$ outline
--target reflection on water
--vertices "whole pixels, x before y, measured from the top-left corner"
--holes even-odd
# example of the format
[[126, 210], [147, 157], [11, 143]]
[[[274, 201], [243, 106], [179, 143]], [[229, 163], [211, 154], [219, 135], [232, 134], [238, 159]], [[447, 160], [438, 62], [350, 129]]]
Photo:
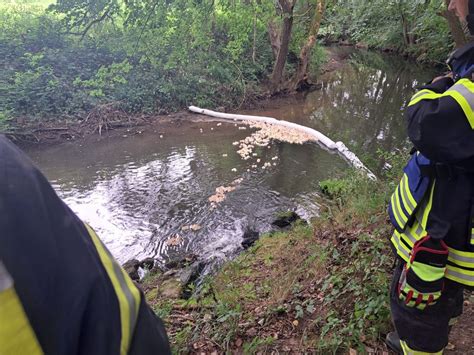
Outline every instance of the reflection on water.
[[[342, 159], [314, 145], [294, 145], [273, 142], [269, 149], [261, 147], [256, 150], [258, 156], [248, 161], [241, 160], [232, 143], [251, 133], [238, 130], [233, 124], [218, 126], [214, 122], [185, 125], [175, 134], [160, 139], [157, 132], [81, 146], [77, 142], [43, 150], [34, 150], [29, 153], [48, 177], [59, 194], [78, 215], [94, 227], [115, 256], [122, 262], [134, 257], [140, 259], [150, 255], [164, 261], [190, 251], [204, 259], [223, 260], [239, 251], [243, 232], [248, 227], [261, 231], [269, 230], [271, 217], [281, 210], [295, 209], [306, 218], [318, 214], [318, 182], [335, 175], [348, 167]], [[378, 147], [389, 150], [401, 147], [405, 141], [404, 125], [401, 110], [411, 95], [417, 82], [427, 81], [429, 74], [402, 61], [362, 52], [355, 52], [346, 66], [324, 77], [322, 90], [274, 103], [278, 107], [251, 113], [280, 118], [316, 128], [335, 140], [342, 140], [359, 154], [374, 155]], [[215, 209], [210, 208], [208, 199], [219, 185], [227, 186], [237, 178], [243, 178], [242, 183]], [[273, 163], [273, 156], [278, 156], [277, 165], [265, 170], [260, 167], [266, 162]], [[183, 227], [196, 224], [202, 228], [195, 231]], [[260, 159], [259, 168], [253, 169], [256, 159]]]
[[[407, 143], [403, 110], [406, 104], [414, 93], [415, 87], [430, 80], [436, 74], [431, 70], [423, 69], [410, 62], [394, 56], [384, 56], [366, 51], [354, 51], [348, 47], [333, 49], [340, 52], [352, 52], [347, 64], [336, 71], [326, 74], [320, 79], [323, 85], [322, 89], [294, 97], [290, 100], [286, 100], [284, 105], [252, 113], [293, 121], [319, 130], [335, 141], [341, 140], [353, 151], [367, 162], [367, 158], [375, 158], [378, 149], [390, 151], [404, 147]], [[369, 166], [372, 170], [377, 171], [378, 166]]]
[[[307, 217], [317, 214], [317, 182], [347, 168], [344, 161], [314, 145], [295, 145], [275, 143], [268, 148], [259, 147], [255, 152], [259, 155], [248, 161], [241, 160], [232, 142], [244, 137], [245, 133], [232, 125], [218, 126], [214, 123], [201, 123], [204, 133], [200, 133], [198, 126], [183, 128], [179, 137], [159, 138], [156, 133], [99, 143], [86, 147], [81, 147], [74, 143], [41, 151], [34, 151], [30, 154], [50, 180], [59, 194], [78, 215], [93, 226], [116, 257], [122, 262], [133, 257], [140, 259], [151, 255], [164, 261], [178, 254], [192, 252], [206, 258], [224, 259], [234, 254], [239, 250], [244, 230], [248, 227], [263, 231], [270, 229], [271, 216], [282, 210], [295, 209]], [[237, 178], [243, 178], [242, 182], [216, 209], [212, 209], [208, 200], [218, 186], [229, 184]], [[273, 156], [278, 156], [277, 165], [265, 170], [260, 169], [264, 162], [272, 162]], [[182, 229], [194, 223], [202, 228], [196, 231]], [[252, 170], [251, 165], [256, 163], [256, 159], [260, 159], [259, 168]]]

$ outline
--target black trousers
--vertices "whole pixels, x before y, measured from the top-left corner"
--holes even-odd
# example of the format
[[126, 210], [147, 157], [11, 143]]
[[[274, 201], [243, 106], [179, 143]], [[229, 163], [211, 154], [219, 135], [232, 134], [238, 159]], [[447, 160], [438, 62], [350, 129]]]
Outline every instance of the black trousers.
[[459, 284], [446, 279], [443, 292], [440, 298], [436, 304], [428, 307], [424, 310], [408, 307], [398, 298], [397, 287], [400, 276], [404, 263], [398, 261], [396, 266], [391, 285], [390, 296], [390, 301], [392, 320], [401, 340], [405, 341], [410, 348], [414, 350], [434, 353], [440, 351], [447, 345], [450, 326], [450, 320], [461, 315], [463, 308], [463, 287]]

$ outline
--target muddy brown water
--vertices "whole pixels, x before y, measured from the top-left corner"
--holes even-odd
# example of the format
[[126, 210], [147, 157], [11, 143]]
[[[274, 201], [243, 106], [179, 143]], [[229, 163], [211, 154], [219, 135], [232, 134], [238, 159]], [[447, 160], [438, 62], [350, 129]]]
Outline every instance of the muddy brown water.
[[[278, 142], [256, 150], [257, 156], [247, 161], [241, 159], [233, 143], [249, 135], [249, 130], [239, 130], [233, 123], [219, 125], [215, 122], [182, 124], [178, 133], [171, 134], [149, 131], [142, 134], [86, 144], [73, 142], [45, 149], [32, 149], [27, 152], [46, 175], [60, 196], [80, 217], [94, 227], [114, 255], [122, 262], [132, 258], [154, 257], [163, 263], [180, 255], [192, 253], [209, 262], [208, 267], [214, 267], [241, 251], [242, 235], [247, 228], [263, 232], [271, 229], [270, 222], [278, 212], [293, 209], [306, 219], [318, 215], [321, 201], [317, 184], [322, 180], [334, 177], [349, 168], [345, 161], [313, 144], [295, 145]], [[323, 86], [321, 90], [269, 103], [266, 108], [242, 113], [270, 116], [294, 122], [317, 129], [336, 141], [341, 140], [364, 160], [370, 162], [372, 169], [377, 170], [377, 150], [393, 151], [406, 145], [402, 108], [412, 94], [415, 86], [428, 80], [434, 73], [398, 58], [368, 52], [337, 49], [348, 58], [346, 64], [321, 78]], [[212, 208], [208, 200], [218, 186], [227, 186], [240, 177], [242, 181], [216, 208]], [[271, 168], [261, 169], [264, 162], [272, 162]], [[198, 230], [187, 229], [191, 225], [200, 226]]]

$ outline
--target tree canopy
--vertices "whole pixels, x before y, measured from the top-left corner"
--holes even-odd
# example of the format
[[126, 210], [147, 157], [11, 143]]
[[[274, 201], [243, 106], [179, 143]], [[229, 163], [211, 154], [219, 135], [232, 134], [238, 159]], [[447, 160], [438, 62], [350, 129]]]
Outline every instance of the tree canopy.
[[442, 63], [455, 44], [449, 33], [454, 31], [447, 15], [444, 0], [376, 0], [369, 2], [362, 0], [228, 0], [224, 1], [198, 0], [57, 0], [12, 0], [2, 3], [0, 15], [0, 122], [21, 118], [30, 120], [50, 118], [83, 119], [94, 107], [114, 103], [127, 112], [168, 112], [193, 104], [210, 107], [237, 107], [263, 92], [293, 91], [315, 74], [324, 57], [320, 44], [347, 43], [397, 52], [425, 62]]

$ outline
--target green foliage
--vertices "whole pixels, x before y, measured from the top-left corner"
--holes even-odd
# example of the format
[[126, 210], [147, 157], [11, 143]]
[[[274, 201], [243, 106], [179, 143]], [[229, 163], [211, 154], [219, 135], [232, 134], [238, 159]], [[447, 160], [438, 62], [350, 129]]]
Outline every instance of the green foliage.
[[166, 302], [168, 303], [163, 303], [156, 306], [153, 310], [160, 318], [164, 319], [168, 317], [172, 310], [172, 303], [170, 302]]
[[351, 186], [347, 180], [330, 179], [324, 180], [319, 182], [319, 186], [322, 192], [329, 197], [333, 199], [340, 198], [344, 195], [346, 195], [350, 192]]
[[[325, 304], [329, 306], [335, 303], [343, 303], [348, 306], [352, 306], [351, 314], [347, 315], [347, 309], [343, 310], [336, 308], [329, 312], [324, 320], [320, 320], [323, 324], [321, 334], [322, 341], [320, 345], [321, 348], [338, 348], [350, 345], [362, 345], [360, 339], [368, 338], [377, 339], [379, 335], [387, 330], [389, 323], [389, 303], [388, 294], [389, 284], [388, 271], [392, 260], [387, 253], [387, 246], [384, 239], [362, 234], [351, 246], [351, 254], [346, 256], [352, 261], [348, 264], [341, 265], [341, 256], [337, 253], [333, 254], [331, 262], [340, 266], [341, 270], [335, 272], [324, 282], [322, 290], [326, 292]], [[327, 339], [327, 334], [336, 334], [334, 338]]]
[[256, 337], [249, 343], [245, 343], [243, 346], [243, 353], [246, 354], [255, 354], [263, 347], [273, 344], [274, 340], [275, 339], [269, 336], [264, 338]]
[[[94, 107], [112, 102], [129, 112], [169, 112], [191, 104], [209, 107], [233, 107], [241, 105], [256, 89], [272, 69], [273, 55], [268, 38], [267, 25], [270, 20], [279, 24], [282, 19], [273, 1], [188, 1], [158, 2], [150, 0], [100, 0], [96, 1], [76, 0], [12, 0], [0, 4], [0, 119], [3, 128], [12, 119], [20, 117], [28, 119], [84, 117]], [[329, 39], [348, 39], [354, 42], [363, 42], [372, 47], [391, 49], [408, 54], [424, 61], [442, 61], [451, 47], [446, 22], [438, 13], [443, 1], [378, 0], [374, 2], [341, 0], [328, 3], [326, 15], [319, 34]], [[289, 75], [295, 70], [300, 49], [307, 39], [307, 34], [314, 12], [314, 4], [298, 1], [295, 7], [295, 20], [290, 45], [290, 58], [287, 67]], [[310, 68], [314, 73], [325, 60], [325, 50], [316, 44], [311, 55]]]
[[[36, 119], [43, 118], [83, 117], [94, 107], [112, 102], [119, 103], [121, 108], [129, 112], [169, 112], [191, 104], [209, 107], [240, 105], [266, 75], [271, 67], [272, 55], [266, 32], [266, 15], [273, 5], [268, 1], [257, 3], [239, 2], [230, 4], [224, 3], [182, 1], [168, 2], [127, 1], [119, 7], [115, 1], [61, 0], [51, 6], [49, 12], [44, 11], [50, 0], [39, 4], [32, 2], [4, 4], [0, 16], [0, 117]], [[255, 47], [255, 62], [251, 58]]]
[[361, 42], [373, 48], [381, 48], [393, 50], [416, 58], [421, 61], [443, 63], [453, 46], [446, 20], [438, 14], [445, 6], [443, 0], [428, 1], [398, 0], [387, 1], [383, 0], [377, 0], [368, 2], [363, 0], [340, 0], [329, 4], [325, 21], [319, 33], [331, 40], [348, 40], [354, 43]]

